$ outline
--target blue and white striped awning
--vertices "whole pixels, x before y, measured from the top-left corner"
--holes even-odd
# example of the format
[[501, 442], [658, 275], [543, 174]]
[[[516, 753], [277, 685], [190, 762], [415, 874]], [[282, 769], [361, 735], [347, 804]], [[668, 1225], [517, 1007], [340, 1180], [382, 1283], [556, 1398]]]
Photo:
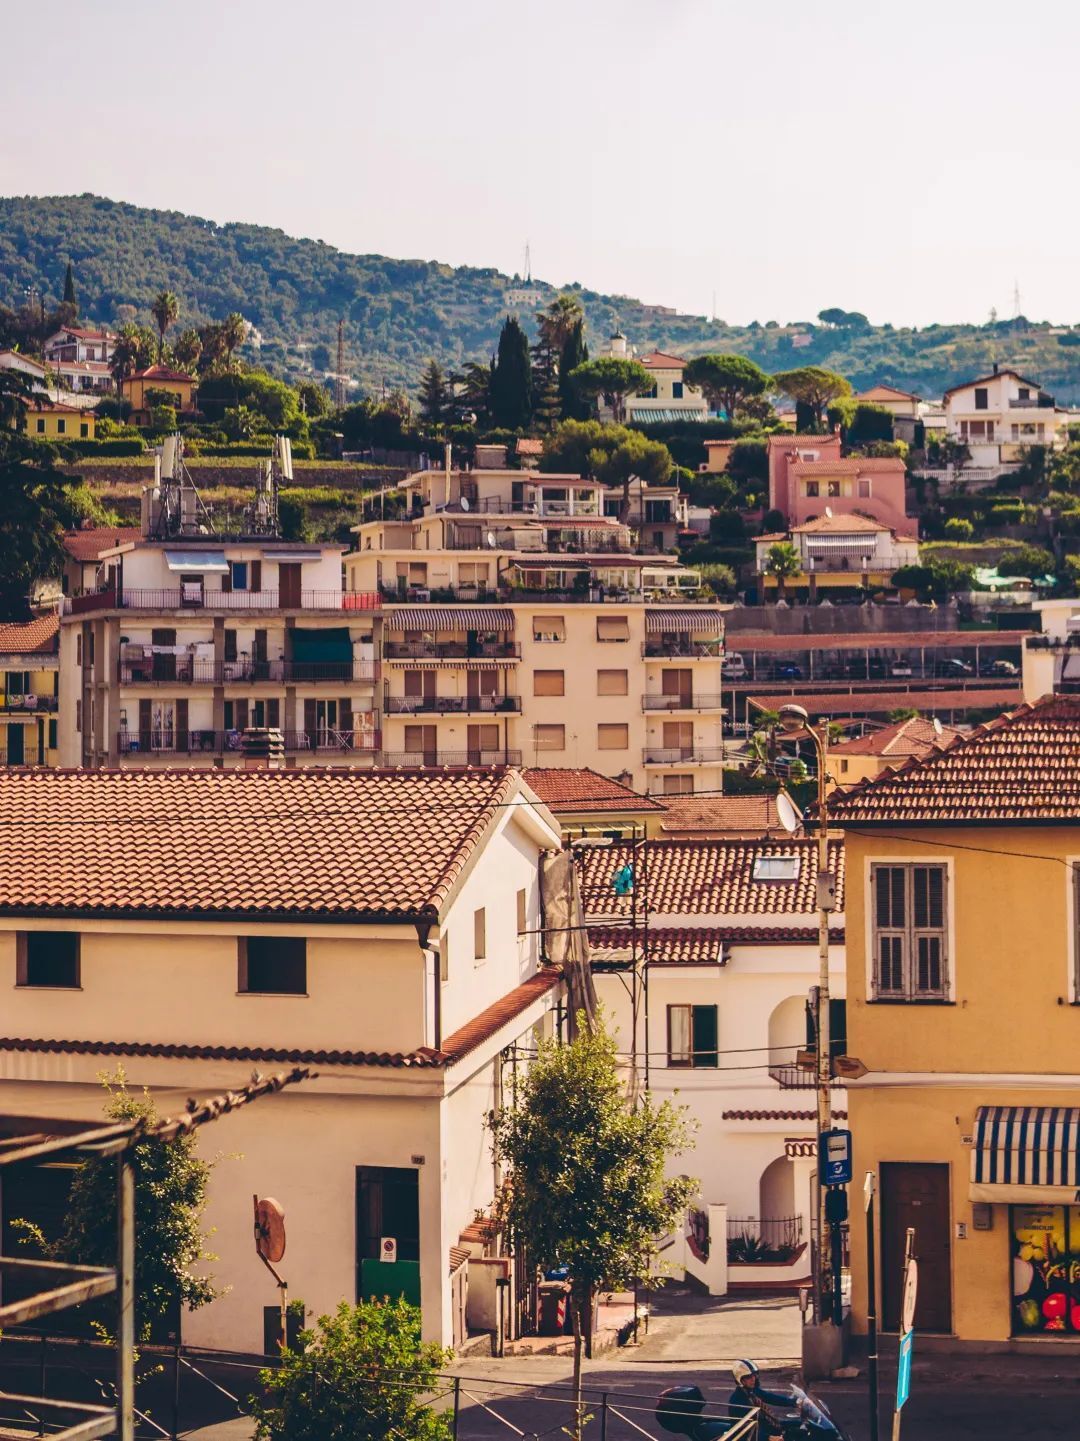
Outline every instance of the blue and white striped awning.
[[986, 1106], [976, 1111], [969, 1200], [992, 1202], [1035, 1202], [1080, 1203], [1080, 1108], [1023, 1106]]

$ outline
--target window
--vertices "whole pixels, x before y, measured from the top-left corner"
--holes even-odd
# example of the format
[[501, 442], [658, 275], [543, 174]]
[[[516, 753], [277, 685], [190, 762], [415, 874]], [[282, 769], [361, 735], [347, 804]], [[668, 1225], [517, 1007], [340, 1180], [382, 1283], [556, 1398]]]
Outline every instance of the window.
[[686, 795], [693, 794], [693, 777], [690, 773], [680, 775], [664, 775], [663, 780], [662, 794], [667, 795]]
[[628, 671], [615, 669], [599, 669], [597, 673], [597, 696], [628, 696]]
[[518, 890], [516, 894], [517, 916], [517, 932], [520, 937], [528, 930], [527, 907], [527, 890], [523, 888]]
[[805, 490], [805, 495], [809, 498], [817, 498], [820, 494], [820, 486], [818, 480], [806, 481]]
[[535, 750], [540, 751], [563, 751], [565, 747], [565, 726], [561, 724], [549, 724], [547, 725], [536, 725], [533, 729]]
[[48, 745], [50, 749], [56, 749], [58, 744], [58, 723], [54, 718], [48, 721]]
[[717, 1007], [713, 1005], [668, 1005], [667, 1010], [668, 1050], [668, 1064], [672, 1067], [699, 1068], [715, 1068], [718, 1064], [717, 1035]]
[[80, 631], [76, 636], [76, 666], [81, 667], [83, 663], [83, 637]]
[[561, 670], [535, 670], [533, 677], [533, 696], [563, 696], [565, 692], [565, 673]]
[[66, 434], [66, 420], [62, 418], [58, 418], [57, 423], [57, 434]]
[[974, 408], [977, 410], [988, 410], [988, 388], [976, 387], [974, 393]]
[[684, 383], [681, 381], [674, 381], [672, 384], [672, 399], [681, 399], [684, 395]]
[[38, 434], [44, 434], [46, 430], [46, 421], [42, 418], [38, 418], [36, 422], [36, 430]]
[[849, 767], [849, 761], [845, 758], [840, 758], [840, 770], [841, 774], [847, 774]]
[[306, 957], [306, 942], [305, 938], [256, 936], [238, 938], [238, 992], [249, 994], [287, 994], [302, 995], [307, 993]]
[[838, 480], [831, 480], [827, 482], [827, 493], [828, 497], [833, 498], [841, 497], [841, 482]]
[[89, 424], [86, 422], [80, 422], [80, 438], [89, 438]]
[[597, 640], [603, 642], [624, 642], [629, 640], [629, 618], [625, 616], [598, 616], [597, 621]]
[[798, 856], [782, 855], [759, 855], [754, 858], [752, 870], [753, 881], [797, 881], [799, 877], [800, 862]]
[[244, 561], [230, 561], [231, 587], [233, 591], [246, 591], [248, 587], [248, 563]]
[[601, 724], [597, 726], [597, 743], [598, 749], [607, 750], [625, 750], [629, 747], [628, 730], [628, 725], [624, 723], [616, 724]]
[[80, 988], [80, 938], [77, 932], [55, 931], [31, 931], [18, 934], [17, 942], [17, 966], [16, 982], [18, 986], [56, 988]]
[[872, 493], [872, 481], [868, 478], [857, 478], [857, 494], [859, 498], [867, 499], [871, 497]]
[[81, 733], [82, 729], [82, 702], [78, 698], [75, 703], [75, 729], [77, 733]]
[[873, 991], [874, 999], [945, 1000], [948, 988], [946, 957], [946, 869], [944, 865], [874, 865], [870, 868], [873, 897]]
[[548, 643], [561, 643], [566, 641], [565, 620], [563, 616], [548, 616], [538, 615], [533, 617], [533, 638], [535, 642]]
[[474, 910], [474, 961], [480, 961], [486, 959], [486, 908], [482, 907]]
[[1030, 389], [1027, 387], [1018, 387], [1018, 398], [1025, 401], [1030, 399]]

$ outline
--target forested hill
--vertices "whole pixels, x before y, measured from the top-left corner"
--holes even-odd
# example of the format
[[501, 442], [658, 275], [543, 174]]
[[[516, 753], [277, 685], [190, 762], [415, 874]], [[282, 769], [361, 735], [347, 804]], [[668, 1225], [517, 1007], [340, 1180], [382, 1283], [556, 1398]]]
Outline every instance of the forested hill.
[[333, 368], [339, 315], [346, 324], [346, 368], [372, 394], [385, 385], [415, 390], [423, 364], [433, 355], [449, 367], [491, 355], [506, 310], [515, 308], [531, 326], [533, 312], [564, 288], [575, 290], [584, 304], [593, 354], [617, 323], [633, 344], [689, 355], [715, 349], [743, 352], [771, 371], [816, 363], [840, 370], [859, 388], [881, 380], [932, 398], [957, 381], [988, 371], [996, 360], [1028, 372], [1062, 400], [1080, 401], [1080, 329], [1010, 320], [982, 326], [937, 325], [917, 330], [870, 326], [858, 315], [846, 315], [839, 326], [763, 315], [759, 324], [738, 328], [700, 316], [675, 315], [626, 297], [533, 282], [526, 297], [520, 280], [492, 270], [345, 253], [318, 241], [291, 238], [279, 230], [243, 224], [220, 225], [176, 212], [155, 211], [87, 195], [76, 197], [0, 198], [0, 304], [13, 308], [23, 303], [28, 286], [44, 290], [46, 306], [61, 299], [66, 263], [72, 260], [83, 319], [113, 323], [129, 314], [117, 307], [134, 306], [145, 321], [153, 294], [169, 288], [180, 298], [180, 328], [241, 312], [262, 334], [261, 363], [286, 377]]

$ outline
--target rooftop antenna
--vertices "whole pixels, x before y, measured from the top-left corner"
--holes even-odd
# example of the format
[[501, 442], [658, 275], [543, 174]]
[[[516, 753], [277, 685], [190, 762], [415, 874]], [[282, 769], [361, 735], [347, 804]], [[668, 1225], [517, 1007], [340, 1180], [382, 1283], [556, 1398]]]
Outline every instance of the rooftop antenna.
[[346, 396], [344, 354], [344, 320], [342, 316], [338, 321], [337, 338], [337, 348], [335, 398], [336, 407], [340, 410], [344, 408]]
[[281, 434], [275, 435], [270, 458], [257, 461], [254, 503], [244, 510], [245, 530], [250, 534], [277, 536], [279, 532], [279, 497], [281, 486], [293, 480], [293, 469], [290, 437]]
[[151, 508], [153, 536], [162, 538], [213, 533], [214, 528], [211, 516], [183, 460], [183, 438], [178, 432], [164, 438], [159, 456], [155, 460], [155, 488], [158, 492]]

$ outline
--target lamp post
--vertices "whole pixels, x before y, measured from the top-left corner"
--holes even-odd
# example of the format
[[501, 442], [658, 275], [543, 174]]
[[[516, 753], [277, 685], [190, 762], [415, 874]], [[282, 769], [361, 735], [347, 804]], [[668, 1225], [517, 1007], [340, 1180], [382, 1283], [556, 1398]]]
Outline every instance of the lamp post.
[[[818, 841], [817, 904], [819, 924], [819, 978], [816, 1001], [816, 1091], [818, 1136], [823, 1135], [832, 1128], [829, 984], [829, 916], [835, 905], [835, 888], [828, 864], [827, 764], [828, 744], [827, 724], [822, 723], [819, 730], [814, 728], [804, 707], [793, 703], [780, 706], [778, 713], [780, 727], [789, 734], [806, 730], [813, 740], [818, 761]], [[826, 1261], [826, 1187], [819, 1163], [818, 1186], [818, 1242], [815, 1280], [817, 1318], [822, 1319], [829, 1290], [830, 1268]], [[833, 1321], [839, 1326], [842, 1317], [836, 1316]]]

